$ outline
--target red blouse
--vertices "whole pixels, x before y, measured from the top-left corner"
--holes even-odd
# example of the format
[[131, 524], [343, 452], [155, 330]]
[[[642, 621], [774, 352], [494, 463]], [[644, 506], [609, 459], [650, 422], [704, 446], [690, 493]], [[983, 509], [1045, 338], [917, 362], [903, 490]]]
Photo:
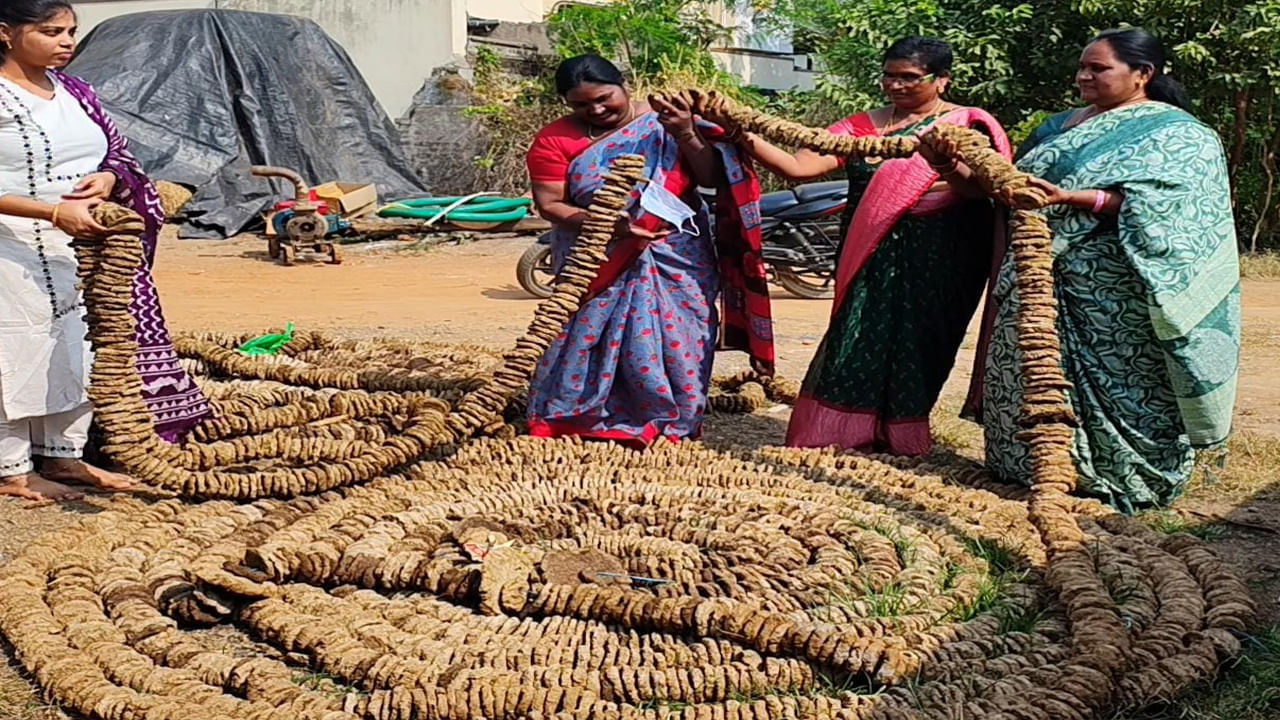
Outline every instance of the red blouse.
[[560, 183], [567, 182], [568, 169], [575, 158], [594, 144], [576, 121], [570, 116], [566, 116], [543, 128], [535, 137], [531, 146], [526, 155], [526, 164], [530, 178], [534, 182]]

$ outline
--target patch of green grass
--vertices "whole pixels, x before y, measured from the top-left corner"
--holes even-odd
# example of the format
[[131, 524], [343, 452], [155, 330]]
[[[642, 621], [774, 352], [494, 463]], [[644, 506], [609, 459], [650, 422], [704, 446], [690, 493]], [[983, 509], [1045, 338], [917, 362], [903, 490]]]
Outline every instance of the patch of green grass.
[[656, 711], [662, 716], [681, 713], [691, 705], [685, 702], [662, 699], [651, 699], [635, 706], [637, 710], [642, 712], [647, 711]]
[[1198, 687], [1169, 702], [1138, 711], [1126, 711], [1113, 716], [1112, 720], [1275, 720], [1280, 717], [1280, 626], [1245, 640], [1243, 655], [1232, 663], [1215, 682]]
[[955, 607], [946, 618], [951, 621], [967, 622], [985, 614], [993, 613], [1001, 619], [1001, 624], [1009, 628], [1003, 632], [1027, 631], [1024, 627], [1033, 627], [1040, 618], [1038, 611], [1030, 618], [1024, 616], [1030, 612], [1019, 605], [1009, 602], [1009, 590], [1010, 586], [1024, 582], [1027, 577], [1026, 571], [1011, 571], [1002, 573], [988, 575], [981, 579], [977, 595], [968, 603]]
[[998, 633], [1003, 635], [1016, 633], [1029, 634], [1035, 632], [1039, 624], [1045, 617], [1047, 610], [1037, 605], [1022, 607], [1007, 605], [996, 611], [1000, 621]]
[[861, 598], [867, 609], [866, 617], [891, 618], [896, 618], [908, 613], [913, 607], [906, 594], [906, 588], [897, 583], [891, 583], [878, 591], [870, 591]]
[[948, 561], [944, 569], [942, 585], [943, 590], [950, 590], [954, 588], [956, 580], [965, 573], [965, 569], [961, 566]]
[[[856, 616], [872, 618], [896, 618], [909, 613], [916, 605], [908, 600], [905, 588], [896, 582], [877, 589], [864, 580], [861, 586], [855, 586], [843, 581], [827, 588], [824, 607], [843, 607]], [[837, 622], [837, 618], [829, 616], [824, 619], [820, 610], [815, 615], [820, 621]]]
[[809, 695], [837, 696], [848, 694], [870, 696], [883, 692], [883, 688], [876, 687], [868, 676], [860, 674], [856, 675], [848, 673], [835, 674], [819, 670], [816, 674], [817, 686]]
[[916, 555], [915, 541], [905, 533], [904, 526], [887, 523], [877, 523], [864, 528], [882, 535], [893, 545], [901, 566], [905, 567], [914, 562]]
[[981, 580], [977, 596], [969, 603], [957, 607], [951, 613], [951, 619], [963, 622], [967, 622], [983, 614], [997, 610], [1005, 604], [1005, 591], [1010, 581], [1007, 576], [989, 576]]
[[319, 693], [335, 699], [340, 699], [350, 695], [363, 696], [368, 694], [358, 688], [345, 684], [341, 678], [322, 672], [297, 672], [290, 678], [293, 684], [310, 691]]
[[1226, 533], [1226, 528], [1220, 524], [1196, 522], [1175, 511], [1165, 510], [1144, 512], [1140, 517], [1142, 521], [1154, 530], [1167, 534], [1185, 534], [1193, 536], [1205, 541], [1212, 541], [1220, 538]]
[[[979, 538], [968, 538], [965, 543], [971, 554], [987, 562], [988, 572], [980, 581], [978, 593], [971, 602], [957, 607], [949, 613], [948, 620], [966, 622], [984, 614], [995, 612], [1003, 618], [1005, 614], [1018, 615], [1017, 608], [1008, 604], [1008, 590], [1011, 585], [1026, 582], [1027, 572], [1019, 555], [1013, 550], [996, 541]], [[948, 566], [948, 576], [944, 576], [944, 587], [955, 581], [955, 577], [948, 577], [954, 573], [956, 577], [966, 571], [962, 568], [953, 568]]]
[[997, 541], [983, 538], [967, 538], [964, 543], [972, 555], [985, 561], [988, 565], [990, 573], [994, 575], [1003, 575], [1021, 571], [1024, 564], [1022, 557], [1014, 550]]

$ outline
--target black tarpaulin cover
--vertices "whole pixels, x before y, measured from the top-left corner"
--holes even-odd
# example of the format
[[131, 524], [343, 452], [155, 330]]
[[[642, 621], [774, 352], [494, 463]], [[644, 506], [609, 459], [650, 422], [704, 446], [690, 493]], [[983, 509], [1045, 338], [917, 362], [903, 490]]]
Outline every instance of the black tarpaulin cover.
[[258, 163], [295, 169], [311, 184], [334, 180], [376, 184], [382, 201], [423, 194], [425, 190], [406, 158], [394, 126], [343, 49], [312, 21], [290, 16], [228, 10], [152, 11], [115, 18], [98, 25], [85, 39], [66, 71], [91, 83], [151, 177], [198, 187], [180, 234], [184, 237], [226, 237], [245, 228], [276, 200], [293, 197], [292, 186], [249, 176], [249, 167]]

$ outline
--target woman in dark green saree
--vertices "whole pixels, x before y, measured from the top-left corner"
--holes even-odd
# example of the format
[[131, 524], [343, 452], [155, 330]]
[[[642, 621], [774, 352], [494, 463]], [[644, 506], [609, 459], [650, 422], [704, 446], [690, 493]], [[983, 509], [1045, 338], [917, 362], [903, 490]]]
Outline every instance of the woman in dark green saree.
[[[791, 446], [840, 448], [905, 455], [926, 454], [933, 447], [928, 418], [950, 371], [989, 274], [995, 223], [994, 205], [976, 189], [963, 186], [968, 170], [940, 160], [933, 164], [918, 156], [882, 162], [873, 158], [847, 163], [850, 186], [846, 229], [836, 273], [836, 289], [830, 326], [810, 367], [790, 422], [787, 441]], [[980, 109], [958, 106], [944, 100], [954, 56], [945, 41], [929, 38], [909, 38], [896, 42], [885, 54], [880, 83], [891, 105], [851, 116], [828, 128], [831, 133], [858, 136], [899, 136], [916, 134], [938, 122], [980, 129], [1006, 157], [1012, 148], [998, 121]], [[745, 143], [749, 153], [768, 169], [788, 179], [801, 180], [823, 176], [839, 168], [844, 160], [803, 150], [794, 155], [748, 133]], [[956, 190], [941, 180], [949, 176], [957, 181]]]
[[[1088, 106], [1054, 116], [1037, 129], [1018, 152], [1018, 167], [1038, 177], [1052, 204], [1045, 212], [1054, 233], [1054, 269], [1064, 372], [1074, 386], [1069, 395], [1081, 425], [1075, 434], [1074, 453], [1081, 490], [1127, 512], [1168, 504], [1186, 487], [1197, 450], [1223, 445], [1229, 433], [1235, 396], [1240, 340], [1239, 264], [1224, 154], [1217, 133], [1186, 112], [1189, 102], [1181, 87], [1163, 72], [1164, 54], [1157, 39], [1140, 29], [1101, 33], [1083, 52], [1076, 81]], [[969, 409], [985, 426], [987, 463], [1002, 479], [1030, 483], [1028, 447], [1017, 438], [1022, 392], [1015, 328], [1015, 268], [1006, 257], [993, 286], [993, 310], [984, 339], [986, 371], [970, 398]]]

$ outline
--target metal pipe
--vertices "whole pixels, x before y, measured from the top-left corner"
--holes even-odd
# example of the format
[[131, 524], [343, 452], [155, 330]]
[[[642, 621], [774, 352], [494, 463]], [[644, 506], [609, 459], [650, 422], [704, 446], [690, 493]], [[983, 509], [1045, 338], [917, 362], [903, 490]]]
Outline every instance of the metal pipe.
[[262, 177], [276, 177], [288, 180], [295, 186], [295, 199], [297, 203], [309, 205], [310, 197], [310, 189], [299, 173], [285, 168], [273, 166], [255, 165], [250, 168], [251, 175]]

